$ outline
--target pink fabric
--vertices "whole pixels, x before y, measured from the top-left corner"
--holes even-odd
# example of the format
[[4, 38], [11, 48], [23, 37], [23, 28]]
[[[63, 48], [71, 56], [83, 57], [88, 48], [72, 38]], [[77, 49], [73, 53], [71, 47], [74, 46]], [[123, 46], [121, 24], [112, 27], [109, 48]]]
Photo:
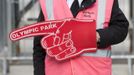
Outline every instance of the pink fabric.
[[45, 64], [46, 62], [46, 66], [45, 70], [46, 68], [45, 72], [46, 70], [46, 75], [111, 75], [111, 67], [112, 63], [111, 58], [99, 57], [83, 56], [81, 56], [70, 60], [62, 61], [61, 62], [54, 60], [56, 59], [48, 58], [47, 56], [46, 60]]
[[48, 19], [47, 15], [46, 10], [45, 0], [39, 0], [40, 5], [43, 12], [44, 13], [42, 14], [46, 16], [44, 17], [46, 21]]
[[104, 26], [104, 28], [108, 27], [111, 16], [112, 9], [114, 1], [115, 0], [107, 0], [106, 9], [106, 16]]
[[[45, 71], [46, 75], [111, 75], [111, 66], [112, 62], [111, 58], [105, 57], [98, 57], [84, 56], [80, 56], [73, 59], [64, 61], [60, 61], [60, 62], [54, 59], [47, 56], [45, 62]], [[73, 17], [71, 12], [66, 2], [66, 0], [53, 0], [54, 2], [54, 18], [57, 19], [63, 19]], [[97, 20], [97, 16], [98, 0], [97, 1], [93, 6], [87, 9], [85, 9], [82, 11], [78, 13], [77, 18], [82, 19], [93, 19]], [[106, 16], [105, 20], [106, 22], [104, 23], [104, 27], [107, 27], [109, 23], [110, 18], [111, 16], [112, 4], [114, 0], [107, 0]], [[45, 0], [40, 0], [40, 1], [42, 8], [44, 14], [46, 19], [48, 18], [45, 16], [47, 16], [45, 8], [45, 3], [42, 2]]]
[[85, 56], [81, 56], [81, 57], [74, 59], [72, 59], [71, 63], [72, 63], [71, 67], [72, 66], [73, 73], [75, 74], [72, 75], [111, 75], [111, 58], [105, 58], [95, 57]]
[[[67, 4], [66, 0], [53, 0], [54, 2], [54, 7], [53, 5], [54, 11], [54, 17], [56, 20], [68, 18], [73, 18], [73, 16], [70, 10], [70, 9]], [[60, 5], [59, 6], [59, 4], [60, 4]]]
[[98, 8], [97, 9], [98, 5], [98, 0], [97, 0], [95, 4], [93, 4], [90, 8], [86, 9], [84, 9], [84, 10], [79, 12], [76, 18], [83, 19], [92, 19], [97, 20], [97, 14], [98, 10], [97, 12]]
[[45, 72], [46, 74], [44, 75], [72, 75], [72, 73], [70, 61], [71, 60], [65, 61], [60, 62], [52, 58], [48, 57], [46, 57], [45, 64], [46, 62], [45, 67]]

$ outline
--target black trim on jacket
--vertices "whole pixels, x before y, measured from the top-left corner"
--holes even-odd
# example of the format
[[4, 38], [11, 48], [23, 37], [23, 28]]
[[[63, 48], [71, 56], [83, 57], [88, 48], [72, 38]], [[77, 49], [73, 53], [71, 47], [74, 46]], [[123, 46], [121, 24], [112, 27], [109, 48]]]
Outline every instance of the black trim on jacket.
[[[45, 55], [46, 55], [45, 51], [42, 47], [40, 42], [43, 36], [36, 36], [35, 38], [34, 36], [34, 40], [33, 53], [33, 59], [34, 71], [34, 75], [45, 75], [44, 70], [45, 70], [44, 67], [45, 66], [44, 63]], [[38, 22], [44, 21], [43, 13], [41, 11], [38, 19]]]
[[98, 29], [97, 31], [99, 32], [100, 36], [100, 42], [98, 46], [100, 48], [105, 48], [111, 45], [120, 43], [121, 42], [126, 38], [128, 31], [129, 22], [128, 21], [123, 13], [120, 9], [118, 4], [118, 0], [114, 0], [114, 5], [113, 6], [112, 13], [110, 21], [109, 27], [105, 29]]

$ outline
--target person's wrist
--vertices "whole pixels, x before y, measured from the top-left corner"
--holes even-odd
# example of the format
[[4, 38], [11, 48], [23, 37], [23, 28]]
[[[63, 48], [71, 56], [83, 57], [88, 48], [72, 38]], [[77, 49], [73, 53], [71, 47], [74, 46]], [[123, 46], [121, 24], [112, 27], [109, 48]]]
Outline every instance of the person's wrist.
[[98, 32], [96, 32], [96, 39], [97, 43], [100, 42], [100, 36]]

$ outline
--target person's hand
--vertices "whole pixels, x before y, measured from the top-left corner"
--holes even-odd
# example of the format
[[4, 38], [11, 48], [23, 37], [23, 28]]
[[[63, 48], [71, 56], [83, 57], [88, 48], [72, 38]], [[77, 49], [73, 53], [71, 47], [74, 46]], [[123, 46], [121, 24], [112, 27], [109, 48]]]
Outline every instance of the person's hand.
[[100, 42], [100, 36], [98, 32], [96, 32], [96, 38], [97, 42]]
[[[96, 50], [96, 29], [95, 22], [93, 21], [87, 20], [89, 21], [85, 20], [67, 20], [63, 21], [62, 25], [58, 28], [56, 32], [50, 35], [46, 36], [42, 39], [41, 43], [44, 49], [46, 49], [47, 54], [52, 57], [54, 57], [58, 60], [63, 60], [77, 56], [84, 52], [95, 52]], [[57, 23], [58, 25], [58, 22]]]

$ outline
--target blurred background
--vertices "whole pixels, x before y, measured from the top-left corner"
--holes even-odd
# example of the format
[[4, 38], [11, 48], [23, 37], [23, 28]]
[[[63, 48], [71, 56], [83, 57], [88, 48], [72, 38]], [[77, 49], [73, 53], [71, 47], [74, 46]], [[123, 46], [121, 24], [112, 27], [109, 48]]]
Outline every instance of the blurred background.
[[[38, 22], [37, 21], [37, 19], [40, 11], [40, 7], [38, 1], [36, 0], [0, 0], [0, 41], [0, 75], [33, 75], [33, 68], [32, 64], [33, 64], [32, 60], [33, 46], [33, 38], [28, 38], [15, 42], [11, 42], [8, 37], [9, 34], [11, 30], [30, 24]], [[112, 54], [113, 63], [112, 70], [112, 75], [134, 75], [134, 53], [134, 27], [133, 29], [134, 23], [134, 0], [119, 0], [119, 5], [122, 10], [126, 16], [130, 23], [129, 29], [129, 33], [125, 41], [117, 45], [111, 46], [113, 47]]]

